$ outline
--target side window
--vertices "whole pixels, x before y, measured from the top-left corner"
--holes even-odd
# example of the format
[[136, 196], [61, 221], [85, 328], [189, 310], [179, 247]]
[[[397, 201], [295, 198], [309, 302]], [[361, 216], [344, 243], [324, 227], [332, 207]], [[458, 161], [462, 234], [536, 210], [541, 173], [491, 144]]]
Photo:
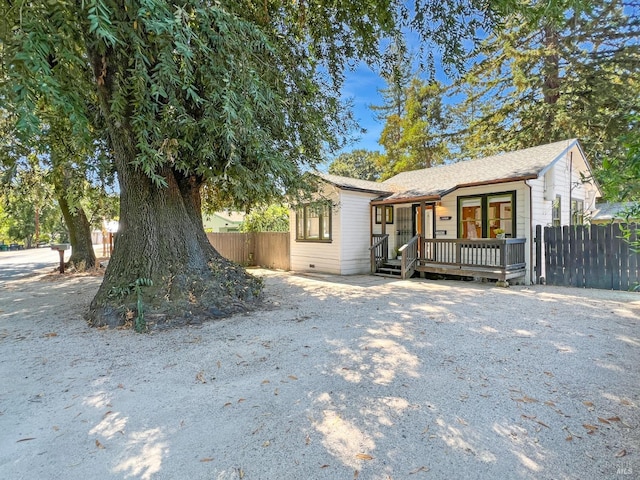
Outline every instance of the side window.
[[306, 204], [297, 208], [296, 213], [296, 239], [300, 241], [305, 241], [326, 242], [331, 241], [331, 208], [329, 204], [325, 203], [317, 203], [313, 204]]
[[557, 195], [554, 200], [552, 206], [552, 226], [560, 226], [561, 224], [561, 196]]
[[582, 200], [572, 199], [571, 204], [571, 225], [584, 225], [584, 201]]

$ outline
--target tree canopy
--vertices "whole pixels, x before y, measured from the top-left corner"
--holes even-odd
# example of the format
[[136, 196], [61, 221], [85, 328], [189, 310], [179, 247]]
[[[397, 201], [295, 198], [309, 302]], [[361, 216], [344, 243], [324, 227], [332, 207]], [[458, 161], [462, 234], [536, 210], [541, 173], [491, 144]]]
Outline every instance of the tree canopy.
[[381, 175], [380, 162], [381, 164], [381, 156], [379, 152], [375, 151], [370, 151], [362, 149], [358, 149], [350, 152], [342, 153], [329, 165], [328, 172], [331, 174], [371, 181], [376, 181], [380, 179]]
[[[411, 28], [420, 36], [423, 56], [428, 64], [434, 45], [448, 65], [461, 65], [478, 29], [492, 27], [500, 16], [512, 11], [540, 12], [515, 0], [480, 2], [472, 0], [416, 0], [410, 4], [400, 0], [284, 2], [280, 0], [223, 2], [148, 0], [90, 0], [71, 2], [17, 0], [0, 4], [3, 21], [0, 31], [2, 69], [0, 91], [19, 139], [27, 146], [42, 133], [48, 111], [69, 120], [72, 136], [89, 139], [97, 116], [106, 130], [108, 146], [121, 189], [120, 224], [115, 251], [90, 310], [90, 322], [95, 325], [119, 325], [144, 297], [158, 318], [208, 316], [236, 311], [255, 296], [257, 283], [240, 268], [222, 259], [207, 241], [202, 226], [201, 210], [203, 185], [223, 204], [245, 208], [255, 203], [265, 203], [307, 185], [301, 173], [323, 161], [327, 153], [340, 147], [352, 121], [341, 103], [339, 90], [344, 69], [359, 60], [383, 67], [385, 43]], [[545, 3], [544, 10], [554, 9], [565, 1]]]
[[567, 138], [579, 138], [594, 166], [599, 167], [604, 158], [624, 156], [624, 149], [619, 140], [621, 136], [638, 128], [637, 120], [628, 115], [640, 108], [640, 81], [638, 75], [640, 60], [640, 17], [632, 14], [633, 3], [622, 0], [596, 0], [579, 10], [568, 8], [563, 12], [548, 13], [536, 22], [517, 14], [507, 19], [504, 29], [494, 32], [478, 47], [481, 58], [459, 81], [457, 91], [452, 93], [464, 96], [458, 107], [461, 148], [460, 157], [467, 158], [536, 145]]

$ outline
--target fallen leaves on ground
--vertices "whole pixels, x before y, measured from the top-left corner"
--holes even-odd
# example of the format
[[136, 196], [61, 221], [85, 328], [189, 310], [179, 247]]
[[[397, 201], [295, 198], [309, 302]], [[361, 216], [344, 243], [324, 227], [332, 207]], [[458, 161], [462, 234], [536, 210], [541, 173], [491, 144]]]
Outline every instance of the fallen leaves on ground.
[[551, 428], [549, 426], [540, 420], [538, 420], [536, 416], [531, 416], [523, 414], [522, 413], [521, 417], [527, 419], [532, 420], [542, 426], [547, 428]]
[[356, 458], [363, 460], [373, 460], [371, 459], [375, 458], [370, 455], [365, 453], [358, 453], [357, 455], [356, 453]]
[[213, 457], [208, 457], [200, 459], [200, 462], [209, 462], [213, 461]]
[[201, 371], [197, 373], [196, 377], [195, 377], [197, 382], [205, 384], [207, 383], [205, 378], [204, 375], [204, 371]]
[[409, 475], [412, 475], [421, 472], [427, 472], [430, 470], [429, 468], [425, 466], [421, 466], [421, 467], [415, 469], [409, 472]]
[[532, 403], [537, 403], [538, 401], [538, 400], [533, 398], [526, 395], [525, 395], [521, 398], [514, 398], [513, 400], [517, 401], [515, 402]]
[[615, 454], [616, 459], [617, 458], [620, 458], [626, 456], [627, 452], [626, 453], [626, 449], [624, 449]]
[[100, 441], [96, 439], [95, 442], [96, 447], [100, 449], [105, 449], [104, 445], [103, 444], [102, 445]]

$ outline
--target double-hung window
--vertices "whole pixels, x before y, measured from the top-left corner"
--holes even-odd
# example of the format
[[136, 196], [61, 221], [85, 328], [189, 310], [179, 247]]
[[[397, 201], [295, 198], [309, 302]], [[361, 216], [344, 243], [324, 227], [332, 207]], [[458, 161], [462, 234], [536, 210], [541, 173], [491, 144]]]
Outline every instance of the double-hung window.
[[584, 200], [572, 199], [571, 202], [571, 221], [572, 225], [583, 225], [584, 221]]
[[458, 197], [458, 237], [467, 239], [486, 238], [496, 238], [499, 233], [504, 233], [507, 238], [516, 238], [515, 201], [515, 192], [505, 192], [497, 194], [486, 194], [474, 196]]
[[306, 204], [299, 207], [296, 211], [296, 239], [299, 241], [325, 242], [331, 241], [331, 207], [327, 202], [320, 203]]
[[557, 195], [554, 200], [552, 206], [552, 226], [561, 226], [561, 215], [562, 207], [561, 196]]

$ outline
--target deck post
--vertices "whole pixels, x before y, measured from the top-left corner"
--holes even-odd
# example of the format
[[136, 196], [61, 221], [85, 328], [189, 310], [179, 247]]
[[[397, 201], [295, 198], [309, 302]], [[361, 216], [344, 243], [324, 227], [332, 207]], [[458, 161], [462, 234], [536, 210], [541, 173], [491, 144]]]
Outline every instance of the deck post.
[[[426, 238], [426, 203], [424, 200], [420, 202], [420, 230], [418, 233], [421, 239]], [[419, 254], [420, 264], [425, 258], [425, 245], [419, 240], [418, 244], [419, 248]]]
[[[382, 205], [378, 206], [375, 208], [380, 209], [381, 215], [381, 224], [382, 234], [385, 235], [386, 233], [386, 205]], [[385, 258], [388, 258], [389, 254], [387, 246], [387, 251], [384, 251], [383, 254]], [[375, 209], [374, 211], [374, 222], [375, 220]]]

